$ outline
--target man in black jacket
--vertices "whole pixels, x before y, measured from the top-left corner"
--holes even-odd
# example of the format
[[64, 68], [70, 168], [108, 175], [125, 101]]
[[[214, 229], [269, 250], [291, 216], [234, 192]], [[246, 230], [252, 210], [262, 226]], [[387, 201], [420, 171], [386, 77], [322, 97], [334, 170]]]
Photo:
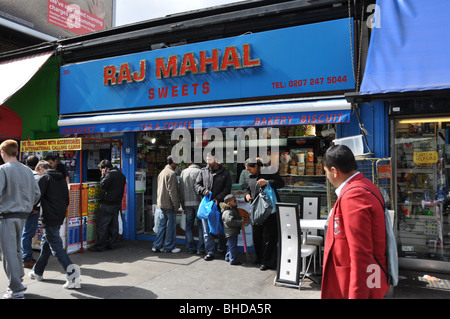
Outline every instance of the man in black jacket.
[[60, 227], [63, 223], [69, 203], [69, 195], [68, 186], [62, 173], [56, 170], [52, 169], [49, 163], [45, 161], [40, 161], [35, 168], [36, 171], [41, 177], [38, 182], [41, 193], [41, 198], [43, 233], [41, 244], [41, 252], [37, 261], [29, 275], [31, 279], [35, 279], [39, 281], [43, 281], [43, 274], [49, 258], [52, 253], [55, 256], [67, 274], [67, 280], [63, 287], [67, 289], [80, 288], [81, 277], [76, 265], [73, 265], [69, 257], [63, 247], [62, 240], [60, 236]]
[[126, 184], [126, 177], [118, 168], [114, 167], [109, 160], [102, 160], [99, 165], [101, 172], [100, 186], [102, 191], [101, 199], [101, 203], [97, 217], [97, 240], [95, 246], [88, 249], [91, 251], [104, 251], [106, 248], [111, 249], [115, 249], [119, 238], [119, 227], [118, 220], [121, 207], [125, 184]]
[[[232, 186], [232, 182], [230, 173], [223, 165], [218, 163], [216, 159], [213, 155], [209, 154], [206, 157], [207, 167], [201, 169], [195, 183], [195, 191], [200, 195], [207, 196], [212, 192], [211, 200], [215, 201], [217, 205], [224, 200], [225, 196], [231, 193]], [[209, 233], [209, 228], [207, 220], [203, 219], [202, 221], [204, 233], [206, 256], [203, 258], [207, 261], [214, 260], [214, 239], [213, 235]], [[225, 238], [223, 235], [219, 237], [219, 250], [225, 251], [225, 245], [226, 243]]]

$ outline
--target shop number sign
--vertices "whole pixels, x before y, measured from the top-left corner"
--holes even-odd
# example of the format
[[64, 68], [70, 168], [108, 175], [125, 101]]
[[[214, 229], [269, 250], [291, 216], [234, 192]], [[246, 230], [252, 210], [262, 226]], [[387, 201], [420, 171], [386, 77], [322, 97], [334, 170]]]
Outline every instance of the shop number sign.
[[436, 151], [425, 151], [423, 152], [414, 152], [413, 155], [413, 159], [414, 163], [419, 164], [427, 164], [436, 163], [438, 160], [438, 152]]
[[21, 152], [26, 152], [47, 151], [70, 151], [81, 150], [82, 142], [81, 138], [65, 138], [63, 139], [57, 139], [37, 140], [21, 141]]

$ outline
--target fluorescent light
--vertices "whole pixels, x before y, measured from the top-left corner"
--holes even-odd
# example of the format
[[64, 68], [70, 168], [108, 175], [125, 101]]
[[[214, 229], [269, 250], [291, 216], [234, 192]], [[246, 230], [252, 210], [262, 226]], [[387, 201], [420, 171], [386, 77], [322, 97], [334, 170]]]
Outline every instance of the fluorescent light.
[[424, 118], [408, 119], [404, 119], [399, 121], [400, 124], [410, 124], [424, 122], [422, 123], [439, 122], [450, 122], [450, 117], [444, 117], [440, 118]]

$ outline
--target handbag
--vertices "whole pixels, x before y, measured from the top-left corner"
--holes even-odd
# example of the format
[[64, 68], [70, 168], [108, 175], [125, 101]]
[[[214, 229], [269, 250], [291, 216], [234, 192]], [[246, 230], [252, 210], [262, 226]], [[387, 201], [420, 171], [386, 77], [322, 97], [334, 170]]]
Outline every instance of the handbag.
[[251, 221], [253, 225], [262, 225], [268, 217], [272, 214], [273, 208], [268, 197], [269, 197], [265, 191], [261, 190], [254, 200], [251, 204], [249, 213]]

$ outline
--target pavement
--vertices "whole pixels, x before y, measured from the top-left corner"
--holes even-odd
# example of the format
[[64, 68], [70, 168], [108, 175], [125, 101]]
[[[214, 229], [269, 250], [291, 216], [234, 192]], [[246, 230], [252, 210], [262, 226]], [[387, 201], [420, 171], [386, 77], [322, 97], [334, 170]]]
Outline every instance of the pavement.
[[[223, 260], [221, 256], [212, 261], [204, 261], [202, 256], [189, 254], [185, 251], [184, 246], [179, 246], [183, 251], [177, 254], [152, 252], [152, 243], [147, 241], [124, 241], [119, 244], [117, 249], [103, 252], [91, 252], [87, 250], [83, 253], [77, 253], [69, 255], [73, 263], [81, 267], [82, 285], [81, 289], [67, 290], [61, 287], [65, 282], [65, 275], [56, 258], [52, 256], [44, 274], [44, 280], [40, 282], [28, 278], [29, 269], [25, 269], [25, 276], [23, 282], [27, 287], [25, 299], [168, 299], [191, 300], [236, 300], [315, 299], [320, 299], [320, 286], [307, 278], [300, 289], [273, 284], [277, 272], [273, 270], [260, 271], [257, 265], [246, 261], [245, 253], [239, 256], [245, 265], [233, 266]], [[387, 299], [450, 299], [450, 275], [436, 274], [427, 274], [440, 281], [430, 281], [424, 278], [424, 273], [409, 271], [400, 271], [401, 278], [399, 284]], [[0, 290], [6, 291], [8, 281], [3, 270], [0, 270]], [[39, 252], [34, 252], [36, 259]]]

